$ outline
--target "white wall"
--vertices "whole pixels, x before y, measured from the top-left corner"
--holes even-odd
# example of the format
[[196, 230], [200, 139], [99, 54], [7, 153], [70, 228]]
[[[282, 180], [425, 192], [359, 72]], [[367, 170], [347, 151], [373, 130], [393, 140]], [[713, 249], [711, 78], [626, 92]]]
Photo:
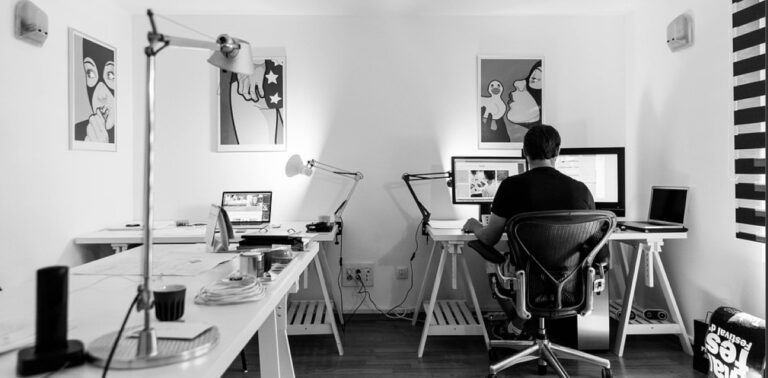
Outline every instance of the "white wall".
[[[2, 86], [2, 100], [0, 104], [0, 171], [3, 178], [0, 182], [0, 238], [4, 241], [0, 253], [0, 286], [10, 286], [33, 281], [38, 268], [59, 263], [69, 265], [77, 264], [90, 257], [92, 251], [79, 249], [72, 244], [73, 236], [132, 218], [133, 211], [133, 180], [132, 91], [133, 83], [130, 65], [134, 49], [128, 32], [131, 27], [129, 15], [115, 6], [99, 1], [75, 1], [35, 0], [36, 4], [48, 14], [49, 36], [43, 47], [37, 47], [13, 38], [14, 1], [5, 1], [0, 9], [0, 43], [5, 53], [0, 65], [0, 82]], [[117, 55], [117, 77], [118, 128], [117, 152], [70, 151], [68, 146], [68, 26], [115, 46]]]
[[[566, 146], [622, 146], [625, 138], [625, 80], [624, 17], [616, 16], [434, 17], [367, 16], [279, 17], [251, 16], [228, 17], [218, 16], [173, 16], [175, 20], [212, 36], [224, 32], [249, 40], [253, 46], [284, 47], [287, 53], [287, 108], [288, 152], [215, 153], [216, 101], [216, 70], [205, 63], [206, 52], [167, 50], [159, 55], [157, 68], [156, 219], [206, 219], [207, 204], [219, 202], [222, 190], [269, 189], [274, 191], [273, 219], [314, 219], [317, 215], [330, 213], [339, 204], [351, 182], [319, 171], [312, 178], [284, 176], [286, 158], [295, 153], [348, 169], [363, 171], [365, 176], [346, 211], [343, 253], [345, 262], [371, 262], [376, 264], [373, 297], [383, 309], [398, 303], [409, 285], [394, 279], [394, 267], [407, 265], [413, 247], [418, 212], [400, 177], [405, 172], [427, 172], [449, 170], [451, 155], [503, 154], [507, 151], [478, 151], [476, 135], [476, 58], [479, 53], [545, 57], [545, 121], [559, 127]], [[415, 187], [425, 205], [434, 213], [433, 219], [476, 216], [476, 206], [451, 206], [448, 188], [441, 182], [416, 183]], [[478, 257], [469, 256], [483, 307], [494, 307]], [[416, 281], [407, 306], [413, 306], [429, 250], [419, 236], [420, 249], [414, 264]], [[134, 51], [144, 45], [148, 24], [144, 16], [134, 18]], [[135, 55], [134, 87], [144, 86], [143, 57]], [[191, 37], [190, 32], [160, 20], [160, 32]], [[328, 252], [335, 273], [339, 250], [336, 246]], [[345, 308], [352, 309], [359, 299], [350, 300], [351, 291], [345, 291]], [[134, 103], [142, 105], [143, 95], [137, 90]], [[300, 294], [318, 297], [317, 288]], [[134, 178], [137, 192], [141, 181], [138, 172]], [[138, 200], [134, 214], [140, 215]], [[441, 295], [453, 295], [447, 289]]]
[[[731, 2], [721, 2], [644, 0], [637, 2], [638, 11], [633, 21], [631, 40], [634, 46], [628, 48], [628, 86], [627, 137], [629, 182], [639, 189], [629, 193], [628, 202], [633, 208], [632, 215], [645, 216], [651, 184], [690, 186], [691, 190], [688, 211], [689, 239], [665, 242], [662, 257], [688, 329], [692, 334], [692, 319], [701, 318], [718, 306], [725, 305], [736, 307], [760, 317], [765, 318], [764, 244], [735, 239], [734, 185], [732, 157], [733, 140], [732, 97]], [[667, 23], [681, 13], [688, 13], [694, 20], [694, 46], [671, 54], [664, 42]]]

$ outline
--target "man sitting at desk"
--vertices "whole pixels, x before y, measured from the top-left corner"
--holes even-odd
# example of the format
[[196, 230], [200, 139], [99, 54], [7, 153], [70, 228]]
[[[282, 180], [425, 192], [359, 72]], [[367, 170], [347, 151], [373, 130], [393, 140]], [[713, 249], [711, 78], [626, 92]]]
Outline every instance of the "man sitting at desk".
[[[556, 129], [548, 125], [538, 125], [529, 129], [524, 138], [523, 153], [528, 162], [529, 171], [504, 179], [501, 183], [492, 203], [490, 219], [485, 227], [475, 218], [468, 219], [463, 227], [464, 232], [472, 232], [482, 243], [492, 246], [498, 242], [503, 234], [506, 223], [510, 218], [520, 213], [536, 211], [555, 210], [590, 210], [595, 209], [593, 197], [585, 184], [559, 172], [555, 167], [555, 162], [560, 150], [561, 138]], [[508, 322], [507, 328], [509, 332], [520, 335], [526, 320], [515, 317]], [[499, 302], [507, 314], [515, 314], [514, 303], [508, 300], [500, 300]], [[488, 262], [487, 272], [495, 272], [495, 266]]]

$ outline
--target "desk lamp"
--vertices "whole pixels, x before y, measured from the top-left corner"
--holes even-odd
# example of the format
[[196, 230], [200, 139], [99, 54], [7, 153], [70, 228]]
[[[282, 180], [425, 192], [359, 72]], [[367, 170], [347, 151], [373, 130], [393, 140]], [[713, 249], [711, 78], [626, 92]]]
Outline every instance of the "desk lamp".
[[417, 173], [413, 174], [405, 173], [402, 175], [402, 179], [405, 183], [411, 194], [418, 208], [422, 215], [422, 234], [426, 235], [426, 229], [430, 219], [431, 214], [425, 206], [421, 203], [412, 187], [410, 181], [436, 180], [437, 179], [447, 179], [447, 186], [453, 186], [453, 177], [452, 172], [431, 172], [429, 173]]
[[292, 177], [301, 174], [309, 176], [313, 173], [313, 169], [321, 170], [349, 178], [355, 180], [346, 197], [333, 214], [335, 222], [338, 226], [338, 234], [342, 234], [343, 224], [342, 214], [352, 195], [359, 181], [363, 179], [363, 175], [360, 171], [353, 172], [322, 163], [314, 159], [307, 161], [305, 165], [300, 156], [297, 154], [290, 157], [285, 168], [285, 172], [288, 177]]
[[[166, 47], [175, 47], [210, 50], [214, 51], [208, 62], [221, 69], [244, 74], [252, 74], [253, 68], [250, 46], [247, 42], [222, 34], [214, 41], [204, 41], [170, 36], [157, 32], [153, 12], [149, 9], [147, 13], [152, 28], [148, 35], [149, 44], [144, 50], [147, 60], [146, 105], [146, 126], [144, 164], [143, 207], [143, 220], [144, 228], [143, 243], [144, 247], [141, 262], [142, 278], [135, 301], [138, 311], [143, 311], [143, 326], [138, 333], [138, 338], [131, 338], [124, 334], [116, 341], [119, 331], [102, 336], [89, 345], [89, 354], [94, 358], [94, 363], [101, 366], [108, 365], [117, 368], [143, 368], [174, 363], [198, 357], [210, 351], [218, 342], [218, 328], [212, 327], [193, 340], [169, 340], [161, 339], [159, 345], [155, 330], [151, 327], [150, 320], [153, 300], [150, 288], [152, 253], [153, 198], [152, 193], [153, 176], [152, 165], [153, 157], [152, 148], [154, 136], [155, 110], [155, 56]], [[116, 348], [112, 356], [110, 352], [117, 341]]]

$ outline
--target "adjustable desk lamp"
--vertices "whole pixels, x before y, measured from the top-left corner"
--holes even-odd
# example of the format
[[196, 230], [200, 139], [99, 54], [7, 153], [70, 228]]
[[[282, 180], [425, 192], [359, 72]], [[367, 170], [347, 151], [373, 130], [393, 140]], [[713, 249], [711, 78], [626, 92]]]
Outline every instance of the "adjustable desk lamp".
[[147, 57], [146, 106], [146, 128], [144, 161], [143, 212], [144, 233], [143, 238], [144, 253], [141, 260], [143, 281], [139, 284], [136, 302], [137, 310], [144, 312], [144, 326], [139, 332], [138, 340], [122, 335], [113, 356], [109, 356], [118, 331], [100, 337], [89, 345], [89, 353], [93, 358], [95, 364], [102, 366], [110, 361], [110, 366], [117, 368], [143, 368], [174, 363], [198, 357], [210, 351], [218, 342], [218, 329], [214, 326], [193, 340], [161, 340], [159, 346], [156, 333], [150, 323], [150, 311], [154, 304], [150, 287], [152, 252], [153, 197], [152, 192], [153, 177], [152, 164], [153, 157], [152, 148], [154, 136], [155, 110], [155, 56], [166, 47], [175, 47], [210, 50], [215, 51], [207, 61], [218, 68], [238, 73], [252, 74], [253, 68], [250, 46], [247, 42], [222, 34], [214, 41], [202, 41], [170, 36], [158, 33], [155, 25], [153, 12], [149, 9], [147, 13], [152, 29], [148, 34], [149, 45], [143, 50]]
[[430, 173], [419, 173], [413, 174], [405, 173], [402, 175], [402, 179], [405, 183], [411, 194], [418, 208], [422, 215], [422, 234], [426, 236], [426, 228], [429, 222], [431, 214], [423, 204], [419, 200], [410, 183], [411, 180], [417, 181], [443, 179], [447, 179], [447, 186], [453, 186], [453, 177], [452, 172], [432, 172]]
[[358, 171], [349, 171], [326, 164], [320, 162], [314, 159], [308, 161], [304, 164], [300, 156], [297, 154], [290, 157], [285, 168], [285, 172], [288, 177], [292, 177], [301, 174], [309, 176], [313, 173], [314, 168], [349, 178], [355, 180], [346, 197], [333, 214], [335, 223], [338, 225], [338, 235], [342, 234], [343, 224], [342, 214], [359, 182], [363, 178], [363, 174]]

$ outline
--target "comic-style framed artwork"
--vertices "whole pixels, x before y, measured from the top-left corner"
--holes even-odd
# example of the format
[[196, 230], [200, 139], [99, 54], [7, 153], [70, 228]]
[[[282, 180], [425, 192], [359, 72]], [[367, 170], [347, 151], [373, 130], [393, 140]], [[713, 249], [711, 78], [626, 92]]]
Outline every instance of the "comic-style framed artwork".
[[542, 123], [542, 104], [544, 81], [544, 57], [494, 56], [481, 56], [477, 56], [477, 71], [478, 149], [504, 149], [519, 150], [522, 154], [523, 137], [529, 128]]
[[222, 152], [247, 151], [286, 151], [286, 141], [286, 56], [253, 56], [254, 72], [250, 75], [238, 74], [223, 70], [219, 71], [218, 100], [219, 119], [217, 134], [217, 151]]
[[118, 129], [116, 99], [116, 48], [74, 29], [69, 27], [68, 31], [69, 43], [68, 53], [69, 107], [69, 145], [72, 150], [116, 151]]

